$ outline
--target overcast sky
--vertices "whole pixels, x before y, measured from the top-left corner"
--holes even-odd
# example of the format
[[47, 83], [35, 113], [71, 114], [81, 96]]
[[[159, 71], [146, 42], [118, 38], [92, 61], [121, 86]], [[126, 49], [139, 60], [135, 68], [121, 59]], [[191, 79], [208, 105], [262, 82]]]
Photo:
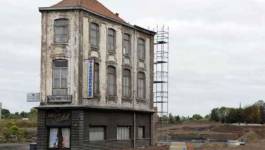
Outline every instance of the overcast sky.
[[[244, 106], [265, 98], [265, 0], [153, 0], [101, 0], [101, 2], [114, 11], [119, 13], [121, 17], [130, 23], [152, 28], [158, 25], [166, 25], [170, 27], [171, 34], [170, 41], [170, 95], [169, 99], [170, 103], [170, 112], [181, 115], [190, 115], [195, 113], [208, 114], [213, 107], [226, 106], [232, 106], [237, 107], [240, 103]], [[26, 92], [39, 92], [40, 58], [40, 14], [37, 7], [49, 6], [59, 1], [57, 0], [2, 0], [0, 3], [0, 74], [0, 102], [2, 102], [4, 107], [13, 111], [29, 111], [32, 106], [36, 106], [36, 104], [26, 103]]]

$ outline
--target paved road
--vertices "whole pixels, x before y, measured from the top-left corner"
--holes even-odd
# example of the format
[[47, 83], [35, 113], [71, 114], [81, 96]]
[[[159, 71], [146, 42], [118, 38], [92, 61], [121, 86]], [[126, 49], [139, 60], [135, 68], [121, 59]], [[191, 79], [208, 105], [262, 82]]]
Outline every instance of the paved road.
[[170, 150], [187, 150], [187, 148], [186, 143], [182, 142], [172, 142], [170, 146]]
[[29, 144], [0, 144], [0, 150], [29, 150]]

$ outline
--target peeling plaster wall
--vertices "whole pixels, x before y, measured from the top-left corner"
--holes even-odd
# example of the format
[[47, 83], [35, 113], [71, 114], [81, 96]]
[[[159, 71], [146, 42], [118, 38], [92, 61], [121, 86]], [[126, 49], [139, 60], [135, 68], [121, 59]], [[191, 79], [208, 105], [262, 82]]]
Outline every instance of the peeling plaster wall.
[[[87, 105], [92, 106], [115, 107], [135, 108], [141, 110], [149, 110], [153, 109], [152, 100], [153, 89], [152, 85], [153, 69], [153, 37], [138, 31], [93, 15], [86, 12], [75, 11], [55, 12], [42, 12], [42, 30], [41, 77], [41, 98], [43, 103], [47, 104], [47, 96], [52, 95], [52, 60], [60, 58], [67, 59], [69, 62], [69, 74], [68, 79], [69, 95], [73, 95], [73, 101], [72, 105]], [[85, 61], [90, 58], [94, 58], [99, 63], [100, 83], [100, 95], [90, 100], [87, 95], [87, 68]], [[59, 18], [68, 18], [70, 22], [69, 29], [70, 27], [70, 36], [68, 44], [60, 45], [55, 45], [53, 41], [53, 24], [54, 20]], [[107, 65], [112, 65], [116, 67], [117, 83], [117, 96], [114, 101], [108, 99], [106, 95], [107, 83]], [[127, 63], [131, 68], [132, 76], [132, 96], [130, 100], [125, 100], [122, 96], [122, 70]], [[91, 22], [99, 23], [100, 31], [100, 42], [98, 51], [93, 50], [90, 48], [89, 37], [89, 27]], [[138, 70], [144, 72], [146, 76], [146, 97], [145, 101], [140, 101], [136, 99], [137, 91], [137, 74]], [[109, 27], [116, 31], [116, 46], [115, 53], [110, 55], [107, 50], [107, 33]], [[123, 44], [123, 34], [128, 32], [131, 36], [131, 56], [130, 60], [124, 59], [122, 54]], [[145, 39], [146, 45], [146, 57], [145, 62], [142, 63], [138, 61], [137, 54], [137, 38], [141, 38]]]
[[[73, 96], [72, 104], [77, 106], [78, 102], [78, 83], [79, 79], [78, 75], [79, 69], [78, 65], [79, 65], [79, 26], [79, 11], [65, 12], [55, 12], [46, 12], [42, 13], [42, 33], [41, 64], [41, 99], [43, 103], [47, 103], [47, 96], [52, 95], [52, 63], [54, 59], [64, 59], [68, 60], [68, 94]], [[54, 19], [65, 18], [69, 19], [69, 39], [68, 43], [62, 44], [54, 44]]]

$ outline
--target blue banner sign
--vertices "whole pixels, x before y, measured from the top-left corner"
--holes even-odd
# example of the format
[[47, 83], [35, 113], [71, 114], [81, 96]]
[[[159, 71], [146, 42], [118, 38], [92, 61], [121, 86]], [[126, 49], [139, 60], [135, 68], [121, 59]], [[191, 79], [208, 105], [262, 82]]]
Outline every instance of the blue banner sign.
[[94, 59], [90, 59], [86, 61], [88, 71], [87, 74], [87, 78], [88, 84], [87, 82], [88, 90], [88, 98], [93, 98], [93, 92], [94, 94], [93, 90], [93, 86], [94, 74]]

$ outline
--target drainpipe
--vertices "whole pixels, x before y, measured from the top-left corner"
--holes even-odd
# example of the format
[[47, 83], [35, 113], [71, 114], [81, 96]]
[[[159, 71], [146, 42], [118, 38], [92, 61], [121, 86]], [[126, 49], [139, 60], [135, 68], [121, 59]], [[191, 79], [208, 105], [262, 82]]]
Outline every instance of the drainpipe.
[[136, 146], [136, 115], [134, 111], [134, 117], [133, 126], [134, 130], [133, 139], [133, 147], [135, 150]]

